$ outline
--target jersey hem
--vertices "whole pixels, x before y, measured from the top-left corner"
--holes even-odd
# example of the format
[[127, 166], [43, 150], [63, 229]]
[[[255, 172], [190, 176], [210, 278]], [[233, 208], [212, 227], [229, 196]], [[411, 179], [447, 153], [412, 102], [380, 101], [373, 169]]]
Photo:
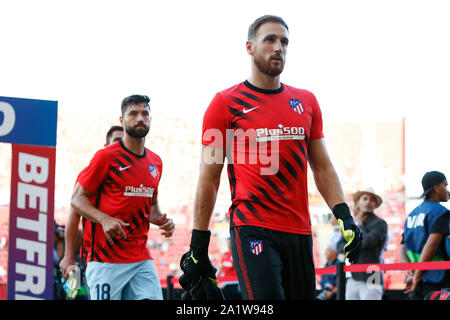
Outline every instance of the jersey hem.
[[103, 261], [92, 260], [88, 260], [87, 262], [91, 262], [110, 263], [121, 264], [130, 263], [134, 263], [141, 262], [147, 260], [153, 260], [153, 259], [150, 255], [150, 257], [138, 259], [119, 259], [115, 260], [107, 259], [109, 260], [103, 259], [102, 259]]
[[260, 227], [272, 230], [284, 232], [289, 233], [305, 235], [309, 235], [313, 234], [311, 229], [287, 228], [284, 226], [274, 225], [270, 224], [256, 223], [246, 223], [248, 224], [242, 223], [237, 223], [239, 224], [234, 224], [234, 226], [230, 226], [230, 230], [232, 228], [244, 226], [251, 226]]

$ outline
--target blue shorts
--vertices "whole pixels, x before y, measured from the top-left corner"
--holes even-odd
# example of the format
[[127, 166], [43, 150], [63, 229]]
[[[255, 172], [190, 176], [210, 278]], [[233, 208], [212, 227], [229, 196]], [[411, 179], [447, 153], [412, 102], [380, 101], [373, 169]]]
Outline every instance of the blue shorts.
[[159, 278], [152, 260], [151, 259], [133, 263], [107, 263], [91, 261], [87, 263], [86, 274], [87, 283], [89, 288], [90, 296], [91, 300], [140, 300], [144, 299], [157, 300], [163, 300], [162, 291]]

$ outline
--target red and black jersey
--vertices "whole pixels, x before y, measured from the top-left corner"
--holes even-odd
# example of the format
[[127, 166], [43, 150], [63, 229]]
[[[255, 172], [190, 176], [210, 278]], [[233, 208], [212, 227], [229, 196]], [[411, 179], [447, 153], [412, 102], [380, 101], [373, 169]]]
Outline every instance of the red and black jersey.
[[83, 170], [79, 177], [80, 184], [95, 195], [91, 201], [101, 211], [130, 224], [123, 228], [128, 239], [123, 239], [119, 236], [114, 239], [114, 244], [108, 243], [101, 225], [87, 221], [84, 227], [83, 238], [83, 245], [87, 253], [87, 261], [123, 263], [137, 262], [152, 258], [146, 245], [148, 236], [150, 216], [153, 197], [157, 195], [158, 187], [162, 172], [162, 162], [160, 157], [145, 147], [144, 155], [137, 155], [126, 149], [121, 141], [100, 150], [95, 154], [88, 167]]
[[228, 173], [232, 198], [232, 204], [229, 211], [231, 227], [246, 225], [250, 225], [299, 234], [310, 234], [311, 230], [308, 204], [307, 175], [308, 144], [310, 140], [323, 138], [321, 110], [315, 97], [311, 92], [282, 84], [278, 90], [266, 90], [258, 88], [246, 81], [216, 94], [205, 113], [203, 121], [202, 144], [212, 146], [226, 150], [228, 162]]

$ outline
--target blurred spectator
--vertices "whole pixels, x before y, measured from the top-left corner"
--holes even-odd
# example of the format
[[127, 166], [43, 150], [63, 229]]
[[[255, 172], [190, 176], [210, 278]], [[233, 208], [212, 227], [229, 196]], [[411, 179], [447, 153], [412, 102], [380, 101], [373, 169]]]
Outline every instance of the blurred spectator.
[[222, 277], [228, 283], [222, 284], [222, 290], [226, 300], [242, 300], [241, 292], [237, 278], [236, 270], [235, 269], [231, 252], [231, 241], [229, 237], [227, 239], [228, 250], [222, 256], [220, 260], [220, 264], [217, 273], [217, 277]]
[[[317, 299], [322, 300], [336, 300], [337, 287], [336, 284], [336, 274], [326, 274], [322, 275], [320, 283], [321, 289], [320, 293], [318, 294]], [[338, 255], [335, 249], [333, 249], [333, 244], [330, 244], [326, 249], [325, 253], [327, 261], [324, 267], [335, 266], [339, 260], [337, 257]]]
[[337, 252], [337, 245], [341, 237], [340, 229], [336, 218], [333, 216], [330, 223], [331, 223], [333, 232], [331, 236], [330, 244], [333, 250]]
[[[355, 206], [354, 215], [355, 221], [363, 234], [363, 246], [356, 264], [379, 263], [381, 253], [386, 241], [387, 235], [387, 223], [382, 219], [375, 215], [374, 210], [380, 206], [382, 202], [381, 197], [374, 192], [372, 188], [364, 188], [356, 192], [353, 196]], [[352, 272], [346, 284], [346, 300], [381, 300], [383, 292], [382, 277], [380, 271], [370, 270], [366, 272]], [[338, 244], [339, 252], [344, 248], [345, 242], [342, 237]]]
[[[449, 210], [438, 202], [447, 202], [449, 198], [448, 184], [444, 174], [437, 171], [430, 171], [425, 174], [422, 179], [423, 193], [420, 197], [425, 197], [423, 202], [410, 213], [405, 222], [404, 231], [399, 254], [402, 262], [420, 262], [449, 260], [449, 256], [445, 246], [449, 233]], [[410, 299], [423, 299], [429, 294], [434, 291], [450, 287], [450, 270], [430, 270], [428, 271], [418, 270], [408, 272], [405, 291]]]
[[218, 277], [224, 277], [237, 279], [237, 277], [232, 257], [231, 252], [231, 242], [230, 238], [227, 239], [228, 251], [224, 252], [220, 260], [220, 263], [219, 268], [217, 272]]

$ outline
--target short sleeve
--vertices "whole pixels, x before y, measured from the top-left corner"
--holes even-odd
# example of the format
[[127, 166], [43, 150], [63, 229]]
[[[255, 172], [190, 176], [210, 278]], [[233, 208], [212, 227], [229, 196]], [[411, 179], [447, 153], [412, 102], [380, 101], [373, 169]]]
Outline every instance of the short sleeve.
[[449, 234], [449, 227], [450, 215], [450, 211], [447, 211], [438, 218], [431, 227], [430, 233], [436, 233], [445, 234]]
[[91, 160], [88, 166], [84, 169], [82, 174], [80, 174], [78, 182], [86, 189], [93, 193], [97, 191], [100, 186], [107, 175], [109, 170], [109, 164], [107, 155], [102, 149], [96, 152], [94, 156]]
[[315, 96], [313, 94], [312, 104], [312, 108], [313, 110], [311, 128], [310, 135], [310, 139], [320, 139], [324, 137], [323, 130], [323, 125], [321, 109]]
[[159, 172], [158, 183], [154, 191], [154, 197], [158, 195], [159, 183], [160, 183], [163, 171], [163, 164], [161, 159], [158, 160], [160, 160], [159, 165]]
[[218, 92], [213, 99], [205, 112], [203, 119], [202, 134], [202, 144], [206, 146], [211, 146], [223, 149], [227, 148], [226, 147], [226, 140], [227, 130], [229, 127], [228, 114], [224, 100], [222, 96]]

